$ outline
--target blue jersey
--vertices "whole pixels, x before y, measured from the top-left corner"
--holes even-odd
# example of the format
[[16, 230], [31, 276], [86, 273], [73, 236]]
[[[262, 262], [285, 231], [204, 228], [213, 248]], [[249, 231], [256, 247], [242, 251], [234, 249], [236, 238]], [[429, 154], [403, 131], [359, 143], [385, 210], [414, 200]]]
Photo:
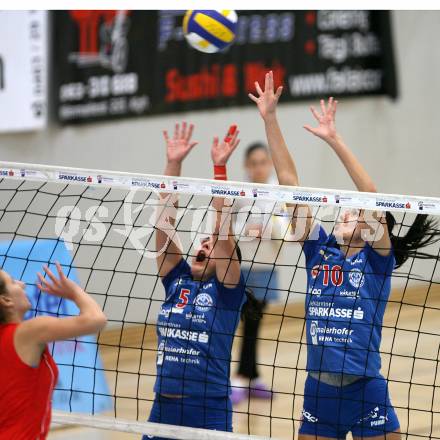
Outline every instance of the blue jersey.
[[381, 256], [368, 244], [357, 253], [348, 258], [339, 250], [334, 236], [328, 236], [322, 227], [313, 231], [310, 238], [305, 241], [303, 248], [306, 259], [307, 277], [308, 281], [306, 301], [307, 353], [307, 371], [314, 371], [351, 374], [360, 376], [377, 377], [380, 373], [381, 361], [379, 351], [383, 318], [391, 287], [391, 275], [395, 265], [395, 260], [392, 250], [388, 256]]
[[162, 279], [166, 294], [166, 298], [160, 309], [157, 325], [158, 346], [157, 367], [157, 376], [154, 389], [155, 393], [194, 396], [223, 397], [228, 396], [230, 389], [229, 377], [232, 345], [234, 336], [239, 320], [240, 311], [245, 295], [244, 279], [241, 273], [239, 285], [231, 289], [224, 286], [215, 276], [206, 281], [193, 281], [190, 267], [184, 259]]

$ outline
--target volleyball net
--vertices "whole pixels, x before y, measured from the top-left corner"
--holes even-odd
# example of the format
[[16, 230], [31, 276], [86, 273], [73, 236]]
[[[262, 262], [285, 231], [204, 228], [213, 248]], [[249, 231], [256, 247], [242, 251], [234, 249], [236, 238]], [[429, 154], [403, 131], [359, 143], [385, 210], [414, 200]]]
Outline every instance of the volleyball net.
[[[307, 328], [304, 309], [307, 298], [320, 295], [319, 288], [308, 284], [306, 262], [291, 223], [287, 204], [309, 205], [314, 221], [330, 235], [344, 210], [391, 211], [396, 219], [393, 234], [404, 236], [418, 215], [428, 215], [438, 220], [440, 212], [439, 198], [363, 193], [356, 192], [134, 174], [2, 162], [0, 166], [0, 261], [2, 269], [25, 282], [33, 306], [28, 318], [42, 313], [60, 317], [78, 314], [77, 308], [69, 302], [43, 294], [36, 288], [36, 274], [45, 265], [60, 262], [66, 274], [77, 282], [101, 304], [108, 319], [108, 326], [101, 334], [53, 343], [51, 350], [60, 368], [60, 377], [54, 397], [54, 421], [66, 425], [78, 425], [180, 439], [294, 438], [301, 420], [306, 370], [307, 332], [315, 344], [349, 343], [351, 333], [350, 322], [361, 324], [363, 313], [355, 301], [364, 282], [364, 274], [350, 267], [326, 268], [325, 261], [312, 269], [312, 277], [322, 271], [328, 274], [327, 282], [338, 285], [344, 275], [353, 287], [343, 293], [354, 301], [352, 307], [331, 317], [331, 306], [323, 312], [329, 320], [346, 318], [347, 328], [321, 329], [312, 323]], [[181, 362], [171, 345], [157, 343], [157, 321], [165, 295], [158, 272], [155, 236], [161, 211], [177, 202], [173, 227], [180, 240], [184, 259], [190, 263], [203, 239], [212, 233], [216, 212], [211, 206], [213, 196], [232, 200], [233, 231], [242, 255], [242, 267], [246, 284], [259, 300], [267, 302], [258, 339], [258, 371], [273, 393], [267, 401], [251, 397], [233, 408], [234, 434], [147, 423], [154, 396], [157, 362]], [[433, 243], [408, 260], [391, 275], [392, 288], [382, 327], [382, 373], [388, 380], [391, 397], [404, 433], [423, 438], [440, 437], [440, 403], [437, 372], [440, 341], [440, 270], [437, 258], [440, 252], [439, 243]], [[199, 302], [184, 311], [189, 323], [188, 329], [167, 329], [167, 338], [178, 338], [189, 364], [197, 365], [199, 354], [191, 348], [191, 340], [202, 336], [190, 328], [193, 317], [211, 304]], [[247, 342], [240, 326], [235, 335], [230, 364], [231, 377], [237, 372], [241, 345]], [[202, 339], [208, 345], [213, 340], [208, 329]], [[200, 380], [207, 380], [206, 371], [200, 370]]]

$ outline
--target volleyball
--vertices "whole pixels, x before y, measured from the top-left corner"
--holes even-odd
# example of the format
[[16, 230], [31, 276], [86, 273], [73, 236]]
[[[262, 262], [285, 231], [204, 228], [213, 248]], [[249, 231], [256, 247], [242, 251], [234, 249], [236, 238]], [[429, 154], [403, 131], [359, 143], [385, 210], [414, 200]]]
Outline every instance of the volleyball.
[[184, 16], [183, 25], [183, 32], [188, 43], [196, 50], [206, 53], [217, 53], [233, 43], [236, 35], [237, 19], [237, 13], [233, 10], [188, 10]]

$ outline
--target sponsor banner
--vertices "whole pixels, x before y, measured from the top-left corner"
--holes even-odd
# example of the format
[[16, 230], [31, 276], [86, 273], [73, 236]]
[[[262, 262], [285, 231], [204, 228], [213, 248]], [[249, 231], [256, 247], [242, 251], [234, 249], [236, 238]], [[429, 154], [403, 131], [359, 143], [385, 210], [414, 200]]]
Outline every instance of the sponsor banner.
[[254, 81], [264, 81], [264, 74], [269, 70], [273, 70], [276, 84], [285, 86], [282, 101], [295, 101], [333, 95], [342, 96], [381, 95], [398, 96], [390, 27], [390, 13], [386, 11], [238, 11], [237, 35], [233, 45], [220, 53], [206, 54], [196, 51], [187, 44], [182, 31], [183, 11], [72, 11], [55, 11], [54, 30], [54, 51], [56, 112], [61, 123], [87, 122], [106, 119], [242, 105], [254, 105], [246, 95], [255, 90]]
[[[106, 411], [112, 409], [113, 403], [105, 377], [95, 335], [90, 335], [79, 338], [75, 341], [59, 341], [52, 344], [49, 348], [59, 368], [59, 379], [53, 395], [53, 405], [54, 409], [70, 412], [93, 413]], [[37, 272], [43, 273], [43, 265], [48, 263], [53, 271], [55, 267], [54, 262], [59, 261], [70, 279], [78, 283], [78, 278], [75, 270], [71, 268], [72, 257], [62, 241], [54, 240], [34, 239], [36, 240], [0, 241], [0, 266], [13, 277], [26, 283], [26, 293], [32, 305], [32, 310], [25, 316], [26, 320], [35, 316], [73, 316], [79, 314], [79, 310], [73, 302], [40, 292], [35, 285], [37, 278]]]
[[322, 195], [307, 193], [294, 193], [292, 196], [291, 200], [296, 204], [316, 204], [320, 205], [328, 203], [329, 199], [327, 195]]
[[276, 84], [284, 85], [283, 100], [288, 101], [331, 95], [351, 95], [386, 94], [396, 97], [397, 91], [392, 50], [389, 13], [376, 11], [238, 11], [237, 41], [225, 52], [207, 56], [189, 48], [182, 36], [181, 25], [183, 11], [161, 11], [158, 16], [158, 33], [157, 50], [160, 55], [158, 66], [158, 83], [155, 88], [161, 111], [190, 110], [198, 108], [214, 107], [235, 104], [252, 104], [247, 97], [247, 92], [253, 92], [255, 80], [262, 81], [267, 70], [273, 70]]
[[111, 186], [116, 183], [118, 183], [120, 182], [119, 178], [117, 181], [114, 177], [100, 174], [99, 174], [97, 175], [96, 176], [96, 181], [98, 184], [109, 185]]
[[12, 169], [3, 169], [1, 170], [0, 171], [0, 177], [14, 177], [16, 175], [16, 171]]
[[214, 186], [212, 187], [211, 188], [211, 195], [215, 196], [232, 197], [244, 197], [246, 196], [246, 192], [242, 189], [232, 188], [229, 186]]
[[411, 201], [392, 198], [377, 198], [375, 203], [376, 207], [382, 209], [387, 210], [391, 209], [398, 210], [408, 210], [412, 208], [412, 206]]
[[[440, 203], [435, 201], [429, 200], [424, 200], [426, 201], [420, 200], [419, 199], [416, 203], [416, 204], [418, 211], [423, 211], [427, 213], [435, 213], [440, 211]], [[412, 207], [416, 205], [414, 204], [413, 203]]]
[[35, 179], [45, 179], [46, 177], [44, 173], [40, 171], [36, 170], [31, 170], [23, 169], [23, 168], [19, 170], [20, 176], [21, 178], [25, 178], [30, 180]]
[[143, 175], [130, 175], [123, 173], [105, 171], [73, 169], [48, 166], [44, 167], [32, 166], [28, 164], [6, 163], [0, 163], [0, 179], [36, 180], [67, 184], [91, 185], [96, 187], [103, 186], [136, 191], [146, 191], [158, 193], [194, 194], [212, 197], [241, 198], [253, 201], [257, 198], [264, 201], [321, 206], [330, 206], [344, 208], [358, 208], [370, 210], [383, 210], [440, 215], [440, 199], [431, 197], [419, 197], [415, 196], [362, 193], [351, 191], [342, 192], [338, 190], [333, 192], [323, 189], [290, 187], [275, 185], [258, 185], [242, 182], [230, 182], [220, 185], [218, 181], [203, 179], [179, 178], [167, 176]]
[[156, 23], [157, 13], [153, 11], [70, 10], [54, 12], [54, 77], [57, 118], [64, 123], [110, 119], [151, 113], [151, 94], [155, 68]]
[[137, 178], [133, 178], [131, 182], [131, 186], [134, 188], [139, 187], [150, 188], [156, 190], [166, 190], [168, 186], [163, 180], [161, 181], [157, 181], [146, 179]]
[[84, 183], [94, 183], [94, 178], [90, 175], [83, 175], [74, 173], [60, 172], [58, 174], [58, 180], [67, 182]]
[[37, 130], [45, 127], [47, 119], [47, 55], [48, 15], [47, 11], [0, 11], [0, 132]]

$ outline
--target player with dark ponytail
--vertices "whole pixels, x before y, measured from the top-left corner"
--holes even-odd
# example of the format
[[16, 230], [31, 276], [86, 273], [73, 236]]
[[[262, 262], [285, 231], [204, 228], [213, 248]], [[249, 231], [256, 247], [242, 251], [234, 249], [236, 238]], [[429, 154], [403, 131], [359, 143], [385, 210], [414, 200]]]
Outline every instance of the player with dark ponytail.
[[[418, 215], [404, 236], [393, 235], [397, 223], [390, 213], [343, 209], [330, 236], [319, 224], [312, 225], [312, 213], [308, 205], [289, 205], [292, 212], [292, 225], [297, 241], [301, 243], [305, 257], [308, 282], [305, 309], [307, 340], [307, 377], [305, 385], [302, 421], [299, 431], [299, 440], [320, 440], [324, 438], [344, 439], [350, 431], [354, 440], [365, 438], [395, 440], [400, 439], [399, 421], [390, 400], [387, 381], [380, 373], [381, 364], [380, 347], [383, 318], [391, 290], [391, 276], [395, 268], [401, 266], [410, 257], [439, 259], [439, 257], [419, 250], [440, 240], [438, 226], [427, 215]], [[256, 82], [257, 96], [250, 94], [250, 98], [256, 103], [264, 122], [269, 145], [280, 184], [298, 186], [299, 180], [294, 161], [287, 147], [276, 117], [276, 107], [283, 88], [274, 89], [273, 76], [271, 72], [266, 75], [264, 91]], [[321, 113], [311, 107], [312, 112], [318, 123], [318, 127], [305, 126], [304, 128], [325, 141], [339, 157], [359, 191], [376, 192], [376, 187], [371, 178], [335, 129], [336, 101], [330, 98], [327, 105], [321, 99]]]
[[[258, 320], [262, 318], [263, 312], [262, 301], [257, 299], [252, 289], [246, 286], [245, 291], [246, 300], [241, 308], [240, 317], [242, 321], [246, 319], [251, 320]], [[236, 244], [236, 249], [237, 258], [240, 264], [242, 264], [242, 255], [240, 247]]]
[[440, 240], [440, 233], [437, 222], [425, 214], [418, 214], [412, 224], [409, 228], [405, 236], [395, 236], [392, 232], [396, 224], [395, 218], [390, 212], [386, 212], [386, 222], [396, 262], [395, 268], [402, 266], [408, 258], [435, 259], [439, 259], [439, 256], [434, 255], [420, 251], [420, 249], [435, 243]]

